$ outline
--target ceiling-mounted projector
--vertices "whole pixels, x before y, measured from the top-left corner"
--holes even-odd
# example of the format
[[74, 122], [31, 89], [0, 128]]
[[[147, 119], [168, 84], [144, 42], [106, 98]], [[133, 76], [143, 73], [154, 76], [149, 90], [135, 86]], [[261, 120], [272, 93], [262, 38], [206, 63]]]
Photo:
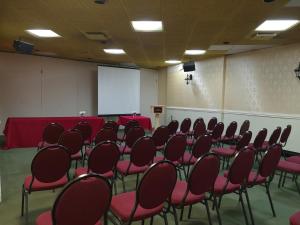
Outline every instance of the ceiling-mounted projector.
[[98, 4], [104, 4], [109, 0], [95, 0], [95, 3]]
[[14, 48], [17, 52], [27, 54], [31, 54], [34, 48], [34, 45], [23, 41], [18, 40], [14, 40], [13, 45]]

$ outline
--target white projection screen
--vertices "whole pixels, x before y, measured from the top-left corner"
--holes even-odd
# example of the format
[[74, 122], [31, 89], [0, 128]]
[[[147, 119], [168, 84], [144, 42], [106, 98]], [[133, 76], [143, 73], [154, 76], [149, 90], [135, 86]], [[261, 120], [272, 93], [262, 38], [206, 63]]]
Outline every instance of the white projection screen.
[[136, 113], [140, 113], [140, 70], [136, 69], [122, 68], [116, 67], [102, 66], [98, 66], [98, 115], [119, 115]]

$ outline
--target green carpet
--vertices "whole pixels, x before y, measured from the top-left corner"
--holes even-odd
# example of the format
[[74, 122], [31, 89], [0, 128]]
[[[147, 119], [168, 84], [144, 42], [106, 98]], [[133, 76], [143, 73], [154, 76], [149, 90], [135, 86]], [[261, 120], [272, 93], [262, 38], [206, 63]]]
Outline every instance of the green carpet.
[[[0, 225], [21, 225], [25, 224], [25, 219], [20, 216], [21, 204], [21, 186], [26, 175], [30, 174], [30, 167], [31, 161], [36, 151], [33, 149], [14, 149], [7, 151], [0, 151], [0, 168], [2, 195], [2, 201], [0, 204]], [[295, 184], [288, 179], [284, 188], [280, 189], [277, 188], [278, 174], [271, 185], [271, 193], [277, 215], [276, 219], [272, 215], [271, 210], [264, 187], [257, 186], [249, 190], [249, 194], [253, 210], [256, 225], [289, 225], [288, 220], [289, 216], [300, 209], [300, 196], [296, 189]], [[29, 224], [35, 224], [35, 218], [44, 211], [51, 209], [54, 200], [60, 190], [56, 190], [55, 192], [47, 191], [32, 193], [29, 197]], [[224, 225], [240, 225], [245, 224], [244, 218], [236, 194], [225, 195], [223, 199], [220, 212], [222, 219]], [[185, 210], [184, 219], [180, 224], [185, 225], [197, 225], [208, 224], [205, 208], [202, 204], [198, 204], [193, 207], [192, 218], [188, 221], [186, 216], [188, 209]], [[127, 185], [128, 189], [133, 189], [135, 182], [135, 175], [127, 179]], [[156, 217], [153, 224], [164, 224], [163, 218]], [[215, 211], [211, 211], [213, 220], [213, 224], [218, 224]], [[169, 214], [168, 219], [170, 225], [174, 224], [173, 216]], [[118, 191], [121, 191], [121, 182], [118, 181]], [[150, 222], [146, 220], [146, 225]]]

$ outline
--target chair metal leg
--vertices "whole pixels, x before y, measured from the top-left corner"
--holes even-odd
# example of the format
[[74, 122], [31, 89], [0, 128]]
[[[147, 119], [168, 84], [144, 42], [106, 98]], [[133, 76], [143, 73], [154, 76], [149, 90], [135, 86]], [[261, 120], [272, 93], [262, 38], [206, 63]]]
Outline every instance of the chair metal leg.
[[285, 172], [283, 177], [282, 186], [283, 187], [284, 187], [287, 175], [287, 172]]
[[221, 216], [220, 218], [219, 208], [217, 206], [217, 200], [215, 196], [213, 198], [213, 208], [216, 207], [217, 216], [219, 224], [220, 225], [222, 225]]
[[253, 215], [250, 202], [249, 196], [246, 188], [245, 190], [246, 199], [247, 203], [249, 212], [252, 225], [254, 225], [255, 224]]
[[125, 182], [124, 177], [125, 176], [121, 175], [122, 184], [123, 188], [123, 192], [126, 192]]
[[180, 217], [180, 221], [182, 221], [183, 217], [184, 209], [184, 205], [181, 209]]
[[145, 220], [142, 220], [141, 223], [141, 225], [144, 225], [145, 224]]
[[188, 215], [188, 219], [192, 218], [191, 217], [192, 207], [194, 205], [190, 205], [189, 208]]
[[276, 217], [276, 215], [275, 211], [271, 197], [269, 188], [269, 184], [266, 183], [265, 186], [266, 188], [266, 192], [270, 203], [272, 212], [274, 217]]
[[217, 205], [215, 206], [218, 208], [220, 208], [221, 203], [223, 195], [222, 197], [222, 194], [219, 198], [219, 201]]
[[178, 220], [177, 214], [175, 206], [172, 206], [173, 213], [175, 224], [175, 225], [179, 225]]
[[283, 175], [283, 171], [280, 172], [280, 177], [278, 183], [278, 188], [280, 188]]
[[168, 222], [167, 217], [165, 213], [163, 213], [163, 216], [165, 225], [168, 225]]
[[206, 198], [204, 201], [204, 202], [206, 209], [209, 222], [210, 225], [212, 225], [211, 217], [209, 208], [208, 203]]
[[21, 216], [24, 216], [24, 201], [25, 195], [24, 197], [25, 193], [24, 194], [25, 190], [24, 185], [22, 185], [22, 195], [21, 210]]
[[296, 176], [295, 181], [296, 186], [299, 193], [300, 195], [300, 189], [299, 185], [297, 181], [298, 176]]
[[150, 225], [153, 225], [153, 217], [154, 219], [153, 215], [150, 220]]
[[137, 173], [136, 180], [136, 189], [137, 189], [139, 181], [139, 173]]
[[243, 192], [239, 191], [240, 201], [242, 206], [242, 210], [243, 212], [246, 224], [246, 225], [250, 225], [249, 224], [246, 211], [245, 208], [244, 202], [243, 198], [242, 193]]

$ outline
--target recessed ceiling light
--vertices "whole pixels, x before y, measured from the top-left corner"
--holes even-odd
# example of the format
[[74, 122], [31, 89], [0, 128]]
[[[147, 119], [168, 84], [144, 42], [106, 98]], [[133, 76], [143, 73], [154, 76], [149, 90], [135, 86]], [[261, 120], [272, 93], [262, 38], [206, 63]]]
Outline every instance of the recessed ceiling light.
[[110, 54], [125, 54], [125, 51], [122, 49], [104, 49], [104, 52]]
[[185, 50], [185, 55], [202, 55], [206, 53], [206, 51], [205, 50], [195, 49], [191, 50], [193, 49], [189, 50]]
[[51, 30], [39, 29], [28, 29], [30, 30], [25, 30], [29, 33], [34, 36], [39, 37], [46, 38], [61, 37], [60, 35]]
[[177, 60], [166, 60], [165, 63], [172, 64], [178, 64], [182, 62], [178, 60]]
[[131, 21], [131, 23], [135, 31], [148, 32], [155, 32], [162, 31], [163, 29], [162, 21]]
[[284, 31], [294, 26], [298, 23], [299, 23], [299, 20], [267, 20], [264, 22], [254, 30], [258, 31]]

